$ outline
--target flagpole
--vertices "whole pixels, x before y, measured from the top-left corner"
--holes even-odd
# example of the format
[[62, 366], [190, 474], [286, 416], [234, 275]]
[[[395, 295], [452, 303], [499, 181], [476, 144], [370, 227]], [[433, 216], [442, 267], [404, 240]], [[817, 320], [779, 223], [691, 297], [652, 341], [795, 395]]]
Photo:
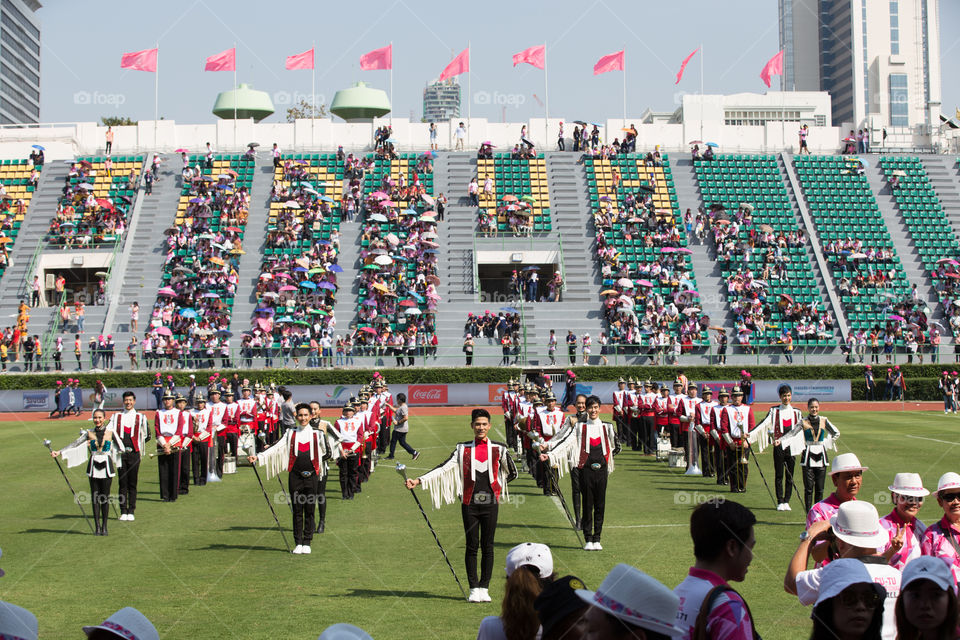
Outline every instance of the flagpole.
[[700, 45], [701, 61], [700, 93], [700, 134], [698, 139], [703, 143], [703, 107], [704, 85], [704, 55], [703, 44]]
[[234, 89], [233, 93], [234, 109], [234, 146], [237, 147], [237, 76], [236, 53], [236, 41], [234, 44]]
[[467, 98], [468, 102], [467, 129], [467, 147], [469, 148], [471, 144], [470, 136], [471, 126], [472, 96], [471, 89], [472, 67], [469, 63], [471, 43], [468, 39], [468, 47], [467, 51], [468, 59], [468, 94]]
[[315, 122], [317, 115], [315, 87], [315, 41], [312, 42], [311, 57], [311, 77], [312, 81], [311, 88], [311, 133], [310, 148], [312, 148], [315, 143]]
[[390, 91], [390, 102], [391, 106], [390, 115], [390, 123], [391, 129], [393, 122], [394, 103], [393, 88], [393, 76], [392, 53], [392, 40], [389, 44], [391, 55], [391, 61], [389, 73], [390, 75], [389, 79]]
[[155, 133], [154, 146], [155, 150], [159, 148], [158, 145], [158, 87], [159, 83], [158, 79], [159, 73], [159, 44], [157, 40], [156, 44], [157, 54], [157, 66], [155, 72], [155, 127], [154, 125]]
[[[623, 122], [622, 127], [626, 127], [626, 107], [627, 103], [626, 98], [626, 65], [625, 48], [624, 44], [623, 53], [623, 67], [622, 71], [623, 79]], [[609, 132], [608, 137], [609, 139]]]
[[547, 151], [549, 143], [549, 101], [547, 68], [546, 47], [546, 43], [544, 43], [544, 74], [545, 96], [545, 138], [543, 148], [544, 152]]

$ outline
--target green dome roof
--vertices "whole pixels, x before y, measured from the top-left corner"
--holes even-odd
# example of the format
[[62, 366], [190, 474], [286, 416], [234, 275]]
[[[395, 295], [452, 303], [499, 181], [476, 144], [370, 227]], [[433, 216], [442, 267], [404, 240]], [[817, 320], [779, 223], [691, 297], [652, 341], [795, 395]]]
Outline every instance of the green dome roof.
[[220, 93], [216, 100], [212, 111], [214, 115], [222, 119], [233, 119], [236, 105], [236, 118], [241, 119], [253, 118], [256, 123], [274, 113], [274, 108], [268, 92], [254, 90], [247, 84], [241, 83], [238, 88]]
[[330, 107], [330, 112], [348, 121], [357, 121], [368, 120], [385, 115], [391, 111], [390, 101], [385, 91], [368, 87], [364, 82], [358, 82], [352, 87], [337, 91]]

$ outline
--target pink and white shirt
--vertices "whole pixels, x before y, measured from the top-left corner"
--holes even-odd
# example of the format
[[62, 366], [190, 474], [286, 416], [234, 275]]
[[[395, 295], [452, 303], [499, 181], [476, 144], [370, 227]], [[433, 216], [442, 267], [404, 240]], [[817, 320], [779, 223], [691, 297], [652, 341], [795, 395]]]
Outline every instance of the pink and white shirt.
[[[889, 564], [902, 571], [907, 562], [921, 556], [921, 544], [926, 528], [923, 522], [915, 518], [908, 522], [902, 519], [895, 508], [891, 513], [881, 518], [880, 523], [883, 528], [887, 530], [891, 541], [897, 535], [898, 527], [905, 527], [904, 539], [902, 548], [890, 558]], [[882, 553], [889, 547], [889, 543], [883, 548], [877, 550]]]
[[824, 520], [828, 521], [837, 514], [839, 507], [841, 503], [837, 497], [836, 492], [830, 494], [827, 498], [815, 504], [811, 509], [807, 516], [806, 523], [806, 528], [809, 528], [814, 523], [818, 521]]
[[955, 583], [960, 581], [960, 555], [951, 540], [960, 544], [960, 528], [950, 523], [945, 515], [941, 520], [927, 528], [922, 537], [921, 548], [921, 554], [938, 557], [950, 564]]
[[[707, 620], [707, 629], [709, 637], [713, 640], [752, 640], [754, 636], [752, 624], [746, 605], [740, 596], [733, 591], [724, 591], [715, 598]], [[683, 640], [690, 640], [703, 601], [714, 587], [726, 584], [720, 576], [710, 571], [691, 567], [687, 577], [673, 590], [680, 600], [676, 621], [676, 625], [681, 629]]]

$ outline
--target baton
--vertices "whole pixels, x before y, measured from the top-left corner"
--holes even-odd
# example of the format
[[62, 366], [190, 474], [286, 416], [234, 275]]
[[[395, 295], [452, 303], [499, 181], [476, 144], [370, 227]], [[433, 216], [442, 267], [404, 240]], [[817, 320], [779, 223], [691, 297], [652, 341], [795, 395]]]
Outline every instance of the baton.
[[[73, 495], [75, 503], [78, 505], [85, 520], [93, 533], [93, 527], [86, 515], [81, 502], [80, 501], [61, 465], [58, 458], [54, 457], [54, 459], [68, 487]], [[51, 442], [49, 439], [44, 439], [43, 442], [44, 446], [52, 453]]]
[[261, 488], [262, 492], [283, 539], [285, 545], [288, 552], [292, 552], [286, 539], [284, 533], [274, 509], [257, 470], [257, 465], [255, 461], [252, 465], [256, 477]]
[[752, 447], [748, 439], [744, 438], [751, 456], [757, 467], [758, 471], [771, 499], [776, 505], [776, 499], [773, 495], [762, 471], [762, 469], [757, 460], [756, 456], [753, 451]]
[[[418, 507], [434, 538], [436, 543], [440, 550], [448, 567], [453, 575], [463, 596], [466, 598], [466, 593], [454, 569], [451, 564], [443, 547], [423, 508], [421, 503], [414, 490], [410, 489], [411, 494], [414, 498]], [[401, 475], [405, 482], [407, 479], [405, 469], [405, 465], [398, 463], [396, 466], [397, 473]]]
[[[577, 528], [575, 519], [571, 515], [559, 486], [559, 484], [554, 476], [552, 468], [547, 460], [546, 467], [546, 474], [549, 476], [551, 485], [556, 493], [564, 512], [576, 534], [579, 542], [581, 545], [585, 544], [580, 532]], [[542, 460], [540, 464], [544, 464]]]

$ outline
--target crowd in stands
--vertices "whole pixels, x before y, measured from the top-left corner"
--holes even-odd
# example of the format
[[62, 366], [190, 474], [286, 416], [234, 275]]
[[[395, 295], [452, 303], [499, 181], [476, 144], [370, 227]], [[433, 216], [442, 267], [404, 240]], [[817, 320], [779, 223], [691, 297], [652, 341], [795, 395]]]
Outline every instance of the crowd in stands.
[[[62, 245], [67, 248], [76, 247], [83, 248], [121, 240], [128, 224], [128, 211], [131, 205], [131, 197], [124, 195], [109, 197], [113, 178], [112, 161], [109, 157], [103, 162], [95, 165], [87, 160], [80, 160], [71, 164], [54, 217], [48, 230], [47, 237], [48, 242]], [[134, 190], [138, 177], [135, 167], [125, 176], [121, 176], [120, 187], [126, 190]], [[98, 187], [98, 175], [102, 171], [109, 181], [105, 188], [101, 179]]]

